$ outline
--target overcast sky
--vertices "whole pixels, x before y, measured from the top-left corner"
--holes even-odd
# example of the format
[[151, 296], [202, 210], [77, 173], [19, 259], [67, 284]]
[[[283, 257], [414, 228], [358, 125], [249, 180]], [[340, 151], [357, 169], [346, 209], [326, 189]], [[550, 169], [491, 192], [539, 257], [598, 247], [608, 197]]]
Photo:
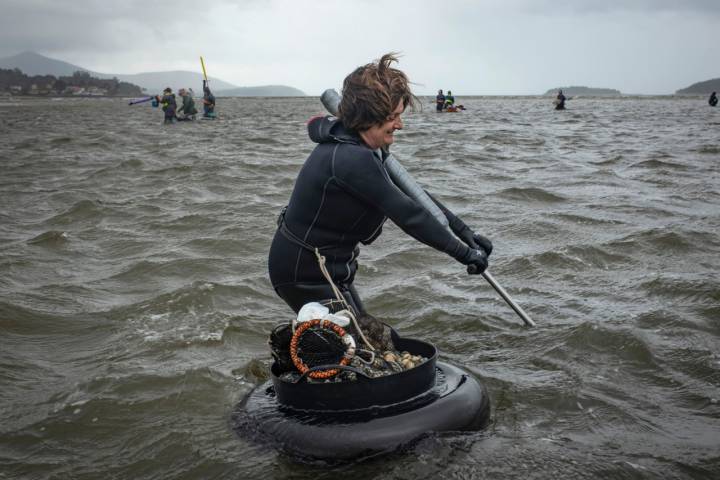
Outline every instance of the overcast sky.
[[205, 58], [208, 74], [240, 86], [279, 84], [294, 86], [313, 96], [330, 87], [339, 88], [346, 73], [392, 50], [402, 54], [400, 66], [415, 84], [416, 94], [433, 94], [440, 88], [453, 90], [456, 95], [538, 94], [557, 86], [578, 85], [619, 89], [624, 93], [668, 94], [695, 82], [720, 77], [720, 0], [344, 0], [174, 0], [109, 2], [104, 0], [0, 0], [0, 57], [30, 50], [102, 73], [133, 73], [168, 70], [200, 70], [199, 55]]

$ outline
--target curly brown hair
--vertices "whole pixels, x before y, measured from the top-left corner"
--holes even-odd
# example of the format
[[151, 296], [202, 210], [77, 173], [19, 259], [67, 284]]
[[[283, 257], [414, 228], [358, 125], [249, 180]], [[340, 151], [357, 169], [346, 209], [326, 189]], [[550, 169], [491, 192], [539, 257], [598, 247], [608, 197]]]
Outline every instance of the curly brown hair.
[[407, 76], [401, 70], [391, 67], [392, 62], [398, 62], [397, 54], [392, 52], [384, 55], [375, 62], [359, 67], [346, 77], [343, 84], [342, 97], [339, 107], [338, 116], [342, 121], [345, 127], [356, 132], [361, 132], [375, 125], [382, 124], [390, 117], [401, 100], [404, 108], [416, 106], [417, 98], [411, 93]]

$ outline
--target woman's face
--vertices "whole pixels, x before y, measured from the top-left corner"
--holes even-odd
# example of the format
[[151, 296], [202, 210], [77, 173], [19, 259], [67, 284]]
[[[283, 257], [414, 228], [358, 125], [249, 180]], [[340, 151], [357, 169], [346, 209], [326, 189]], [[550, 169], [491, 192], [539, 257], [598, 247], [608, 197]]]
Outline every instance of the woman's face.
[[394, 142], [394, 131], [403, 129], [403, 125], [401, 116], [405, 108], [401, 100], [391, 115], [382, 123], [378, 125], [374, 125], [366, 130], [360, 133], [361, 138], [371, 149], [386, 148]]

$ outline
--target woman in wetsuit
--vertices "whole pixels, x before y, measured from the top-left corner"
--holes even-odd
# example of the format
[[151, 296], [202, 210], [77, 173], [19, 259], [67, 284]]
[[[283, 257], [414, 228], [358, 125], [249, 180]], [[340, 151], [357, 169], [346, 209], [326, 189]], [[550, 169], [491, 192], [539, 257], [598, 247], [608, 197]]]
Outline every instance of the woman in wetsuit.
[[188, 121], [195, 120], [195, 116], [198, 112], [195, 106], [194, 100], [191, 92], [183, 88], [181, 88], [178, 93], [182, 99], [182, 103], [181, 107], [177, 111], [177, 113], [182, 113], [182, 116], [178, 116], [178, 121]]
[[208, 118], [215, 118], [215, 114], [214, 110], [216, 101], [215, 97], [212, 93], [206, 80], [203, 80], [203, 90], [204, 94], [203, 99], [203, 117]]
[[171, 88], [168, 87], [164, 89], [162, 97], [158, 96], [157, 98], [159, 103], [162, 107], [164, 114], [164, 123], [172, 123], [177, 120], [176, 113], [177, 105], [175, 96], [172, 92]]
[[296, 312], [307, 302], [334, 299], [333, 290], [321, 271], [315, 249], [325, 258], [327, 271], [349, 304], [360, 314], [365, 310], [353, 283], [358, 266], [359, 243], [370, 244], [380, 235], [383, 224], [388, 217], [405, 232], [419, 241], [451, 256], [464, 265], [473, 265], [478, 274], [486, 269], [493, 244], [484, 237], [475, 233], [458, 218], [433, 198], [448, 219], [454, 236], [420, 204], [403, 193], [391, 180], [384, 166], [389, 147], [394, 141], [394, 132], [403, 128], [402, 115], [406, 107], [416, 102], [404, 73], [390, 65], [398, 59], [392, 54], [386, 54], [378, 61], [358, 68], [345, 78], [338, 117], [318, 117], [308, 123], [309, 137], [318, 144], [305, 162], [298, 176], [289, 203], [278, 218], [278, 229], [272, 242], [269, 257], [270, 280], [278, 295]]

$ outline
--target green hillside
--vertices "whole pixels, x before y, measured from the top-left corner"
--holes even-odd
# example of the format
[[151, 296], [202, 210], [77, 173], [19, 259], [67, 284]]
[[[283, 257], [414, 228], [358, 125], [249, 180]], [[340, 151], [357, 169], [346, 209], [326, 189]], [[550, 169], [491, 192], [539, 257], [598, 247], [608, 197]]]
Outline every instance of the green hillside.
[[713, 91], [720, 92], [720, 78], [712, 79], [695, 83], [686, 88], [682, 89], [676, 91], [676, 95], [710, 95]]

